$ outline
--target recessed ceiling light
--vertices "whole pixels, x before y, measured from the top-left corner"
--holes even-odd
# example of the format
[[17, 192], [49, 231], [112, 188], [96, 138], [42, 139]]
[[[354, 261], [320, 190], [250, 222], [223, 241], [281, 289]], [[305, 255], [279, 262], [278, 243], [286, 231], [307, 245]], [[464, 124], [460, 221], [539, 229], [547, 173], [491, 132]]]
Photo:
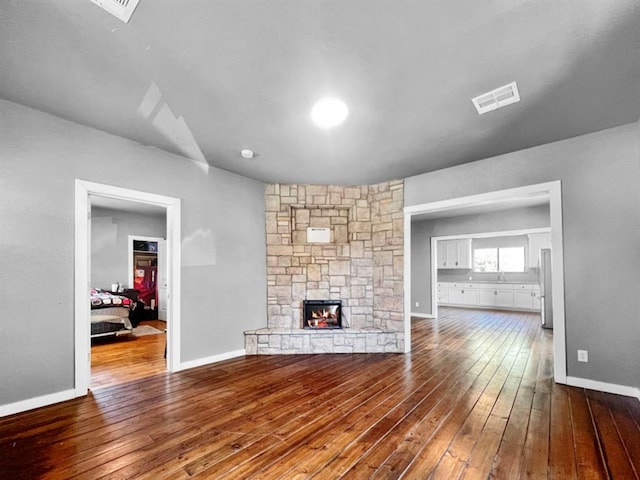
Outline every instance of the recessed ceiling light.
[[312, 119], [317, 126], [327, 129], [337, 126], [344, 122], [348, 115], [349, 111], [347, 105], [339, 99], [326, 97], [320, 100], [313, 106], [311, 113]]
[[250, 159], [254, 157], [254, 153], [252, 150], [248, 149], [242, 149], [241, 152], [240, 151], [242, 157], [246, 159]]

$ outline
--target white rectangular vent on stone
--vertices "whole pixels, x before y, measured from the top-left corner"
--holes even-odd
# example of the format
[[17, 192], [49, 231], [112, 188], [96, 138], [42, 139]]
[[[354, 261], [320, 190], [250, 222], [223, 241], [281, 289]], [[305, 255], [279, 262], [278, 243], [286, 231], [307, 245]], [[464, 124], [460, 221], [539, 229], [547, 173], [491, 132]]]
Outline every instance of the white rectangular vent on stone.
[[331, 232], [330, 228], [308, 227], [307, 230], [307, 243], [331, 243]]
[[93, 3], [99, 6], [106, 11], [127, 24], [139, 2], [139, 0], [89, 0]]
[[520, 101], [520, 98], [516, 82], [513, 82], [509, 84], [498, 88], [490, 92], [478, 96], [472, 99], [472, 101], [479, 114], [483, 114]]

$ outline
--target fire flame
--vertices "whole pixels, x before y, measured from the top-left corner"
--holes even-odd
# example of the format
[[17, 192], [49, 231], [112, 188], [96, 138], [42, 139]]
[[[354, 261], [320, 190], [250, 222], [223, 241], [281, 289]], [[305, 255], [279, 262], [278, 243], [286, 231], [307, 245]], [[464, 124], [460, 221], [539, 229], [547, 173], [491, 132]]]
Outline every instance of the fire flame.
[[321, 311], [314, 311], [316, 310], [311, 311], [311, 318], [314, 319], [325, 319], [336, 318], [336, 314], [331, 312], [332, 311], [324, 309]]
[[324, 308], [312, 309], [309, 313], [309, 317], [307, 320], [307, 324], [312, 327], [325, 328], [331, 325], [338, 325], [338, 307], [329, 308], [329, 309]]

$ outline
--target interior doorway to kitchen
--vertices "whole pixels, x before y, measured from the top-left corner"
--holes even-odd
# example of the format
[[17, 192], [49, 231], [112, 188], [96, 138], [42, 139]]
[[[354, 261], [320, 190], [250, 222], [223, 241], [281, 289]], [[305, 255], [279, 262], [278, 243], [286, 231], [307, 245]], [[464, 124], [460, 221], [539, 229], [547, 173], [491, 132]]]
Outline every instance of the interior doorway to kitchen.
[[[412, 296], [412, 281], [414, 277], [412, 270], [416, 268], [412, 259], [412, 220], [424, 216], [437, 216], [444, 217], [463, 210], [470, 214], [492, 208], [498, 208], [524, 201], [530, 200], [534, 197], [543, 196], [548, 199], [551, 242], [555, 247], [552, 251], [551, 260], [553, 268], [553, 310], [555, 314], [554, 322], [553, 343], [554, 380], [559, 383], [566, 383], [566, 363], [564, 301], [564, 276], [563, 267], [561, 183], [558, 181], [534, 185], [429, 203], [405, 208], [405, 351], [410, 351]], [[432, 285], [437, 284], [437, 253], [432, 248], [429, 257], [429, 277]], [[433, 288], [430, 316], [437, 317], [437, 289]]]

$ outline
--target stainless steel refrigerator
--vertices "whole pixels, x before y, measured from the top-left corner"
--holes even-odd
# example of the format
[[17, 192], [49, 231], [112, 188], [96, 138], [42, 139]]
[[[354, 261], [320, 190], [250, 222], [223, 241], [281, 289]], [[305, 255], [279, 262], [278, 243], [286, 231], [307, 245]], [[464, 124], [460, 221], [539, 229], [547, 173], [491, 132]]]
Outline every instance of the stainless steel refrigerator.
[[541, 309], [542, 327], [552, 329], [553, 325], [552, 294], [551, 256], [551, 249], [540, 249], [539, 277], [540, 283]]

